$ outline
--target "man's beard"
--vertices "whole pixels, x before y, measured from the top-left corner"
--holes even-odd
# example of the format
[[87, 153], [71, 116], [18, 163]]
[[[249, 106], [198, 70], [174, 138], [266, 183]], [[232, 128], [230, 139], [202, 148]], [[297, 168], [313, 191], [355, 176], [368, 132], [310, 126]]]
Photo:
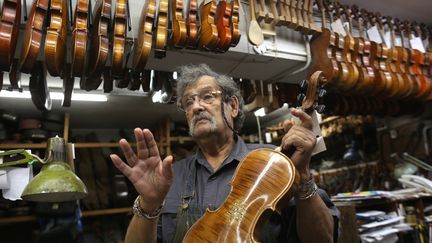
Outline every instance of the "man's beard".
[[211, 125], [210, 132], [214, 132], [216, 129], [216, 121], [214, 117], [209, 113], [206, 111], [204, 111], [194, 116], [191, 120], [189, 124], [189, 134], [193, 137], [195, 131], [194, 131], [196, 123], [202, 119], [206, 119], [206, 120], [210, 121]]

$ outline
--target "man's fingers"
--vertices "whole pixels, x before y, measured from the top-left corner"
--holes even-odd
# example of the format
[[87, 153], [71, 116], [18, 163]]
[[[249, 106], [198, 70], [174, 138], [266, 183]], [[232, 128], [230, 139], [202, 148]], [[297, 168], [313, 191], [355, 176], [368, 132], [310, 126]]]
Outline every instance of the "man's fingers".
[[172, 178], [173, 174], [172, 165], [174, 162], [174, 158], [171, 154], [170, 156], [168, 156], [163, 160], [162, 165], [163, 169], [162, 173], [165, 178]]
[[137, 155], [139, 159], [145, 159], [149, 157], [149, 150], [147, 144], [145, 140], [144, 133], [140, 128], [135, 128], [134, 131], [136, 141], [137, 145]]
[[110, 157], [117, 169], [119, 169], [125, 176], [129, 178], [129, 177], [131, 173], [131, 168], [125, 163], [123, 161], [120, 157], [114, 154], [111, 154]]
[[125, 139], [121, 139], [119, 142], [120, 147], [123, 152], [125, 156], [126, 160], [131, 167], [133, 167], [136, 163], [138, 159], [137, 159], [136, 155], [132, 149], [130, 145]]
[[144, 129], [143, 131], [144, 137], [147, 147], [147, 148], [149, 152], [149, 156], [158, 156], [159, 158], [159, 153], [157, 145], [155, 141], [152, 133], [148, 129]]
[[300, 126], [304, 127], [308, 129], [312, 129], [312, 120], [311, 116], [310, 116], [305, 112], [300, 109], [291, 109], [291, 114], [299, 119], [300, 119], [301, 123]]

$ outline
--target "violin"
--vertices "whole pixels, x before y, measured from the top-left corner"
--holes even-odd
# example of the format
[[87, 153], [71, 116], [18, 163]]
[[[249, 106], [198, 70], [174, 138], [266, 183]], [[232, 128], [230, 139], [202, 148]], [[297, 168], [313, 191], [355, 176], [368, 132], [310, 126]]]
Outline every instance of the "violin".
[[218, 33], [219, 41], [216, 47], [216, 51], [222, 52], [226, 52], [229, 48], [231, 46], [232, 32], [230, 28], [230, 19], [232, 12], [231, 4], [227, 3], [227, 1], [225, 0], [220, 0], [218, 3], [216, 12], [217, 20], [217, 29]]
[[[391, 85], [392, 80], [392, 76], [387, 68], [388, 48], [384, 43], [376, 43], [375, 41], [371, 41], [370, 58], [370, 64], [373, 69], [375, 73], [375, 81], [371, 93], [376, 96], [380, 95], [388, 89]], [[376, 25], [375, 17], [371, 14], [368, 13], [365, 9], [361, 9], [362, 15], [368, 29], [370, 24]]]
[[87, 77], [81, 79], [81, 87], [88, 91], [92, 90], [96, 90], [102, 82], [101, 76], [103, 72], [109, 53], [109, 40], [108, 33], [110, 32], [111, 12], [111, 0], [98, 0], [95, 5], [94, 14], [93, 25], [90, 31], [91, 35], [90, 49], [90, 53], [87, 71]]
[[128, 24], [127, 23], [128, 14], [127, 7], [127, 0], [117, 0], [116, 5], [114, 16], [113, 32], [112, 39], [112, 58], [111, 71], [113, 76], [118, 77], [122, 76], [124, 71], [124, 58], [126, 39], [126, 32]]
[[4, 0], [0, 19], [0, 71], [9, 71], [10, 69], [16, 48], [20, 26], [21, 16], [21, 0]]
[[198, 47], [207, 50], [213, 50], [217, 47], [219, 40], [217, 28], [215, 24], [215, 17], [217, 8], [216, 4], [214, 0], [208, 1], [203, 1], [200, 6], [200, 15], [201, 23], [199, 33], [200, 38], [199, 40]]
[[198, 20], [197, 5], [197, 0], [189, 0], [188, 3], [187, 12], [186, 10], [187, 16], [186, 20], [187, 34], [188, 39], [187, 42], [187, 48], [196, 49], [198, 46]]
[[172, 45], [177, 48], [182, 48], [186, 46], [187, 38], [188, 36], [186, 22], [184, 21], [183, 14], [183, 1], [181, 0], [171, 0], [171, 15], [172, 19], [171, 24], [172, 22], [171, 41]]
[[[393, 58], [391, 59], [396, 60], [395, 64], [397, 68], [392, 68], [398, 73], [399, 73], [402, 78], [398, 78], [398, 85], [399, 89], [398, 96], [404, 98], [408, 97], [412, 97], [414, 92], [419, 89], [417, 83], [413, 75], [409, 70], [409, 59], [411, 50], [405, 48], [404, 44], [401, 46], [396, 46], [396, 40], [393, 22], [391, 17], [387, 17], [387, 21], [390, 29], [392, 43], [394, 43], [392, 48], [396, 48], [397, 52], [397, 58]], [[402, 42], [406, 41], [403, 34], [400, 29], [399, 20], [395, 18], [395, 24], [397, 30], [400, 34]]]
[[[338, 35], [339, 39], [337, 41], [337, 46], [341, 52], [341, 56], [336, 56], [337, 61], [342, 65], [342, 70], [347, 69], [346, 75], [340, 77], [340, 90], [345, 91], [353, 92], [355, 87], [357, 84], [359, 76], [359, 71], [356, 65], [352, 61], [352, 52], [354, 52], [354, 38], [348, 33], [345, 37]], [[342, 19], [341, 17], [340, 8], [337, 2], [333, 3], [335, 4], [330, 4], [328, 8], [331, 7], [333, 10], [336, 17], [340, 20]], [[333, 19], [331, 22], [334, 23]], [[330, 3], [327, 3], [326, 6]]]
[[[370, 41], [366, 38], [364, 36], [363, 21], [359, 14], [359, 9], [354, 4], [351, 9], [351, 13], [353, 14], [354, 18], [358, 23], [359, 35], [355, 40], [353, 56], [354, 61], [357, 66], [359, 70], [359, 80], [358, 84], [359, 91], [365, 94], [370, 93], [374, 84], [375, 80], [375, 74], [373, 69], [370, 65], [369, 59], [370, 51]], [[347, 9], [345, 9], [345, 14], [349, 14]], [[350, 27], [350, 34], [352, 34], [352, 27]], [[351, 16], [348, 17], [351, 18]]]
[[139, 29], [138, 33], [139, 33], [137, 40], [135, 44], [135, 49], [134, 49], [132, 65], [133, 69], [137, 71], [143, 72], [149, 56], [152, 47], [153, 25], [155, 20], [156, 6], [156, 0], [149, 0], [144, 2], [145, 3], [141, 12]]
[[68, 21], [68, 12], [67, 7], [66, 0], [50, 0], [50, 24], [47, 30], [45, 44], [45, 59], [46, 67], [51, 76], [62, 76], [63, 69], [66, 58], [67, 27]]
[[155, 50], [155, 57], [158, 58], [164, 58], [166, 55], [167, 34], [168, 22], [168, 0], [160, 0], [159, 3], [159, 9], [158, 13], [156, 33]]
[[23, 40], [23, 44], [22, 46], [18, 69], [22, 72], [27, 73], [31, 73], [34, 65], [38, 56], [43, 36], [43, 27], [45, 18], [47, 13], [49, 0], [34, 0], [24, 31]]
[[71, 50], [72, 56], [71, 69], [71, 73], [73, 77], [82, 77], [85, 73], [85, 68], [87, 48], [88, 24], [88, 14], [90, 10], [89, 7], [89, 0], [78, 0], [76, 5], [74, 17], [74, 22], [72, 34], [72, 41]]
[[[416, 96], [416, 98], [423, 100], [428, 100], [431, 92], [432, 92], [432, 80], [421, 71], [420, 65], [424, 64], [424, 54], [422, 53], [418, 50], [411, 47], [411, 43], [409, 40], [408, 42], [410, 45], [410, 60], [411, 64], [409, 68], [410, 72], [416, 77], [419, 82], [419, 91]], [[410, 27], [409, 22], [406, 21], [404, 22], [405, 28], [411, 38], [413, 38]]]
[[340, 64], [335, 60], [334, 55], [335, 55], [333, 50], [336, 48], [338, 38], [336, 33], [327, 28], [326, 12], [323, 4], [322, 0], [317, 0], [316, 2], [321, 13], [322, 31], [313, 35], [310, 43], [311, 47], [312, 62], [307, 74], [308, 78], [313, 73], [318, 70], [322, 70], [325, 77], [328, 81], [330, 87], [337, 88], [338, 86], [338, 81], [339, 73], [342, 72]]
[[231, 10], [230, 27], [231, 33], [231, 46], [234, 47], [237, 45], [241, 37], [239, 23], [239, 4], [238, 0], [231, 0]]

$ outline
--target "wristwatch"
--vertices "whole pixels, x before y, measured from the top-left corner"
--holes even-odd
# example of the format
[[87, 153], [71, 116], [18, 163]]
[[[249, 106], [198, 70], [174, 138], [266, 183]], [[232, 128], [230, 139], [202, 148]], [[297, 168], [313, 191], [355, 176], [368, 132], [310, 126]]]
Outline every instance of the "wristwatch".
[[140, 206], [140, 202], [139, 204], [140, 199], [140, 195], [138, 195], [134, 202], [132, 209], [133, 213], [133, 214], [138, 216], [143, 217], [149, 220], [157, 219], [161, 213], [165, 201], [161, 204], [159, 208], [158, 208], [154, 211], [150, 213], [146, 213]]

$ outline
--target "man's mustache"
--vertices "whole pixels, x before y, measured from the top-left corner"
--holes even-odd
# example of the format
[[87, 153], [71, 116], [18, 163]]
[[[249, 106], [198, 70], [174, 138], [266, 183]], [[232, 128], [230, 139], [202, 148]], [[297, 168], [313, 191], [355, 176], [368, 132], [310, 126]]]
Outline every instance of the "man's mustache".
[[194, 125], [199, 121], [203, 119], [205, 119], [211, 121], [213, 120], [213, 118], [209, 113], [205, 111], [206, 112], [202, 112], [194, 116], [191, 121], [191, 125]]

